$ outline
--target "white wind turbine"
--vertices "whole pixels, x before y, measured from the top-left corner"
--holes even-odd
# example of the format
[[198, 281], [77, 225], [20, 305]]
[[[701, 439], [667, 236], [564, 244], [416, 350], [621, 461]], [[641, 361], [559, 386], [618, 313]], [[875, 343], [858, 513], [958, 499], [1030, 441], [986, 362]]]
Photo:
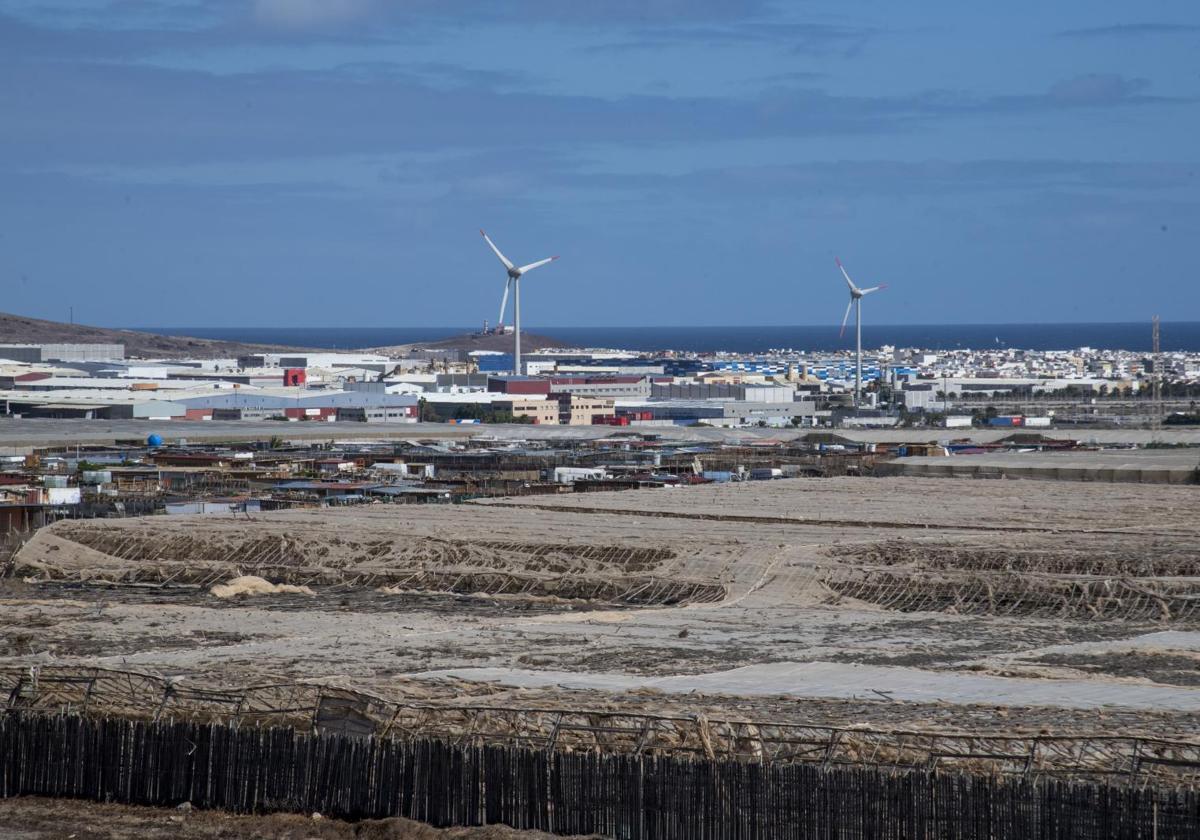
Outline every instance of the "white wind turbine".
[[557, 255], [523, 266], [515, 266], [497, 247], [481, 228], [480, 233], [506, 269], [507, 273], [506, 285], [500, 312], [499, 323], [501, 330], [510, 287], [512, 289], [514, 302], [514, 373], [519, 375], [522, 369], [521, 364], [520, 284], [521, 277], [527, 272], [558, 259]]
[[856, 371], [854, 401], [855, 408], [859, 406], [861, 395], [862, 371], [861, 309], [862, 298], [866, 295], [885, 288], [885, 284], [867, 288], [861, 289], [854, 284], [840, 260], [835, 257], [836, 262], [844, 277], [850, 292], [850, 299], [841, 326], [839, 337], [843, 335], [852, 306], [855, 310], [856, 324]]

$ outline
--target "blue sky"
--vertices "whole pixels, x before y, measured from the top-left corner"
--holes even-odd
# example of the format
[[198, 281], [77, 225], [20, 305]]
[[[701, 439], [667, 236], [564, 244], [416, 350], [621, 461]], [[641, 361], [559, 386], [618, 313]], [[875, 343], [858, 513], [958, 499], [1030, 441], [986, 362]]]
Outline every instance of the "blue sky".
[[0, 6], [0, 310], [50, 318], [114, 325], [472, 325], [495, 319], [505, 277], [477, 233], [482, 226], [519, 263], [559, 253], [563, 259], [524, 280], [524, 321], [542, 325], [822, 324], [839, 322], [846, 296], [833, 260], [838, 254], [861, 284], [889, 283], [869, 304], [874, 323], [1166, 320], [1200, 320], [1200, 5], [1190, 2], [926, 3], [735, 0], [524, 0], [6, 0]]

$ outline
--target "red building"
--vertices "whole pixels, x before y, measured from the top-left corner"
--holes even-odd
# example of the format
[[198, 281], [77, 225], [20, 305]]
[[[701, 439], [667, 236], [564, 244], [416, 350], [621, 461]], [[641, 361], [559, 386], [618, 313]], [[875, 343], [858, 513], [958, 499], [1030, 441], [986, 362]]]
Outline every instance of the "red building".
[[550, 380], [526, 376], [499, 376], [495, 377], [489, 376], [487, 390], [491, 392], [519, 395], [549, 395], [551, 384]]

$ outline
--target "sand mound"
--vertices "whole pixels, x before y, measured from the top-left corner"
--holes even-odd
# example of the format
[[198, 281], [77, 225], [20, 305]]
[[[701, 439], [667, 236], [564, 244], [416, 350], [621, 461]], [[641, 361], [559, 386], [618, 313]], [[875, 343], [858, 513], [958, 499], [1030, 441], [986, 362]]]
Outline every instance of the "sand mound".
[[223, 584], [217, 584], [211, 587], [210, 592], [218, 598], [227, 599], [242, 596], [251, 596], [277, 594], [296, 594], [313, 595], [310, 587], [284, 584], [274, 584], [258, 576], [248, 575], [235, 578]]

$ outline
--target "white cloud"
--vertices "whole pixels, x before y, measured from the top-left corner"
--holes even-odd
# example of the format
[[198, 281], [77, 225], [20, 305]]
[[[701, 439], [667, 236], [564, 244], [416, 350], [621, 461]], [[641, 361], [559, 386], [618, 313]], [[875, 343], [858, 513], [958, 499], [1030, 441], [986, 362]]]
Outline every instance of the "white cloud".
[[255, 17], [264, 24], [293, 28], [305, 28], [355, 19], [367, 13], [373, 0], [254, 0]]

